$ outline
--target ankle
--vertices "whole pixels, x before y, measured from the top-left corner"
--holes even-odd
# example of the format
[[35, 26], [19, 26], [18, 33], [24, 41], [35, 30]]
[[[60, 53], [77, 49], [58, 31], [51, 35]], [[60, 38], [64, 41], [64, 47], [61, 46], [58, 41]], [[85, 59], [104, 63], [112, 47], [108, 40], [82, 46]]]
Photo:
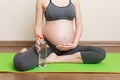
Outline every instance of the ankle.
[[23, 53], [28, 50], [27, 49], [27, 48], [22, 48], [19, 52], [19, 53]]
[[56, 63], [57, 61], [57, 57], [59, 57], [55, 54], [53, 53], [48, 56], [46, 61], [48, 62], [46, 63]]
[[55, 64], [56, 63], [60, 62], [59, 57], [60, 56], [56, 56], [55, 60]]

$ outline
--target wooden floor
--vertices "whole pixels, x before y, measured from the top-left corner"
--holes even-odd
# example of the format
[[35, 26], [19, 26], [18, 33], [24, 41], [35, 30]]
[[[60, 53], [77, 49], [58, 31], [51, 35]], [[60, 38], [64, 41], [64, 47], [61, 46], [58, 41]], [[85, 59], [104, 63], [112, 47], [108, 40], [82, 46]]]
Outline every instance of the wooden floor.
[[120, 74], [116, 74], [104, 73], [0, 73], [0, 80], [120, 80]]
[[[17, 73], [8, 73], [0, 72], [0, 80], [120, 80], [120, 73], [21, 73], [23, 72]], [[14, 44], [13, 43], [11, 44], [12, 43], [9, 44], [5, 42], [3, 44], [3, 41], [0, 45], [0, 52], [8, 51], [11, 52], [16, 52], [20, 50], [24, 45], [25, 47], [30, 47], [33, 44], [29, 44], [29, 46], [28, 45], [28, 43], [27, 46], [26, 45], [26, 44], [21, 44], [21, 41], [20, 44], [15, 44], [14, 46], [10, 46]], [[106, 46], [101, 45], [103, 46], [99, 45], [103, 48], [108, 52], [117, 52], [115, 53], [119, 52], [120, 54], [120, 42], [118, 43], [117, 41], [117, 45], [115, 44], [114, 46], [113, 43], [110, 47], [108, 44], [108, 46], [104, 45]], [[97, 44], [98, 46], [98, 43], [95, 43], [95, 45]], [[20, 46], [15, 46], [18, 45]]]

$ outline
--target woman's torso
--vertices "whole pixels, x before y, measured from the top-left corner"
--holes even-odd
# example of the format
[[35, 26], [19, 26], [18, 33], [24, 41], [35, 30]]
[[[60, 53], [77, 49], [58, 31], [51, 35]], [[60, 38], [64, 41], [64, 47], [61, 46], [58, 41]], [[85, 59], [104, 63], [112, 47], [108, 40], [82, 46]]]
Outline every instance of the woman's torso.
[[[44, 35], [52, 44], [57, 45], [62, 44], [69, 43], [73, 42], [74, 37], [74, 33], [73, 20], [71, 20], [71, 19], [72, 15], [74, 17], [72, 14], [71, 16], [69, 12], [69, 14], [67, 13], [65, 13], [69, 15], [67, 16], [64, 15], [65, 14], [62, 15], [58, 13], [54, 14], [53, 14], [48, 10], [46, 9], [50, 9], [48, 8], [50, 7], [55, 10], [52, 11], [56, 11], [60, 9], [62, 13], [63, 8], [67, 10], [72, 7], [73, 9], [73, 5], [70, 1], [68, 5], [68, 2], [66, 7], [66, 5], [63, 7], [57, 6], [57, 4], [53, 3], [53, 0], [52, 0], [52, 4], [50, 1], [49, 3], [46, 7], [45, 10], [46, 8], [45, 12], [47, 10], [48, 12], [47, 14], [52, 16], [52, 15], [58, 15], [58, 17], [57, 17], [49, 18], [53, 20], [49, 20], [48, 21], [49, 17], [48, 18], [45, 25], [43, 29], [43, 33]], [[62, 17], [63, 16], [63, 19], [59, 19]], [[69, 10], [72, 12], [74, 11]], [[64, 13], [66, 12], [64, 11], [63, 11]], [[57, 10], [55, 9], [58, 8]], [[70, 15], [71, 17], [69, 17]], [[46, 15], [45, 16], [46, 18]]]

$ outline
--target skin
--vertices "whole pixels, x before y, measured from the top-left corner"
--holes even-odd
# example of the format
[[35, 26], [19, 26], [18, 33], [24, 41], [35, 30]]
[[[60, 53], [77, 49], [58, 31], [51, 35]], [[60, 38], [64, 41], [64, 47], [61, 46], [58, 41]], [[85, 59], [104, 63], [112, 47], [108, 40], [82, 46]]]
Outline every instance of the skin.
[[[75, 8], [76, 16], [76, 17], [73, 21], [69, 20], [62, 19], [53, 21], [46, 21], [46, 24], [45, 24], [43, 29], [42, 29], [44, 17], [43, 15], [48, 5], [50, 0], [37, 0], [36, 5], [36, 14], [35, 31], [35, 35], [40, 34], [38, 35], [42, 35], [43, 34], [50, 42], [56, 46], [56, 48], [62, 51], [65, 51], [73, 49], [76, 47], [81, 36], [82, 30], [82, 24], [80, 8], [79, 0], [71, 0], [71, 1], [73, 4]], [[80, 52], [78, 52], [70, 55], [58, 56], [54, 53], [51, 53], [47, 58], [47, 63], [62, 62], [71, 62], [82, 63], [82, 61], [81, 57]], [[56, 6], [63, 7], [69, 4], [69, 0], [63, 0], [65, 1], [57, 0], [52, 0], [52, 1]], [[36, 50], [39, 51], [40, 49], [40, 45], [39, 43], [40, 39], [36, 37]], [[22, 52], [26, 51], [25, 47], [22, 51], [21, 49]], [[73, 24], [75, 26], [75, 30], [73, 26]]]

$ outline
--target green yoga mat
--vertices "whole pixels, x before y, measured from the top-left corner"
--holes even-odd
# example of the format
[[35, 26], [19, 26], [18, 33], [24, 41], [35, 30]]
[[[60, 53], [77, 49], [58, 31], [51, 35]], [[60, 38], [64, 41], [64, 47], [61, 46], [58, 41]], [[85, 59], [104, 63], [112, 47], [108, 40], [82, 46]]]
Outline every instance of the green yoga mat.
[[[83, 64], [67, 63], [61, 63], [47, 64], [47, 67], [46, 68], [42, 68], [36, 67], [30, 70], [24, 72], [120, 72], [120, 54], [116, 53], [118, 54], [112, 53], [107, 53], [107, 55], [105, 59], [106, 60], [104, 60], [101, 62], [97, 64]], [[13, 58], [15, 54], [13, 53], [8, 53], [10, 54], [4, 53], [0, 53], [0, 72], [18, 72], [20, 71], [16, 71], [14, 68], [13, 63]]]

